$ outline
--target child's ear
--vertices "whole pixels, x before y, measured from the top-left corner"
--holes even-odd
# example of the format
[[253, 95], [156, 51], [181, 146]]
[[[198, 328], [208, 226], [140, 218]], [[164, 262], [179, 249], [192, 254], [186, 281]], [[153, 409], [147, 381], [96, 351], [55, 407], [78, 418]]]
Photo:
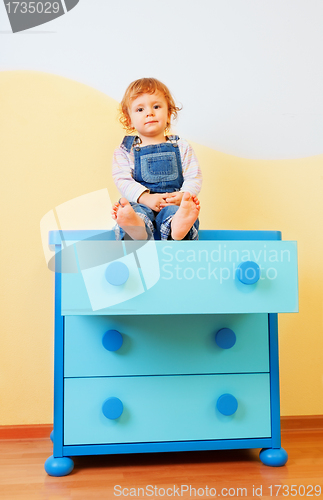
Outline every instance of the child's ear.
[[171, 112], [168, 112], [168, 117], [166, 125], [166, 129], [165, 129], [166, 131], [170, 129], [171, 125], [171, 119], [172, 115]]
[[133, 131], [134, 129], [135, 131], [135, 128], [132, 123], [130, 116], [128, 116], [127, 119], [127, 127], [128, 129]]

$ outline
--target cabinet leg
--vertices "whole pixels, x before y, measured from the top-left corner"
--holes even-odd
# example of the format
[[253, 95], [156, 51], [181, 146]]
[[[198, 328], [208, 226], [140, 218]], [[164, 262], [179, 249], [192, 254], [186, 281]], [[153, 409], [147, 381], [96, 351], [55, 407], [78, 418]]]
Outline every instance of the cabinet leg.
[[270, 448], [266, 449], [262, 449], [259, 454], [260, 459], [265, 465], [270, 466], [277, 467], [285, 465], [288, 459], [288, 455], [286, 451], [282, 448]]
[[72, 471], [74, 467], [74, 463], [72, 459], [67, 457], [56, 457], [50, 456], [46, 461], [44, 465], [45, 470], [48, 475], [52, 476], [59, 477], [67, 475]]

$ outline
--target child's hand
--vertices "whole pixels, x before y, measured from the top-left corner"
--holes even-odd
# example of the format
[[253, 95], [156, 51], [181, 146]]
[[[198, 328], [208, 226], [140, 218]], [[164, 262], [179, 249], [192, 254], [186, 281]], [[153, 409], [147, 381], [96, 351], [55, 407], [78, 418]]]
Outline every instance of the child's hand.
[[177, 192], [167, 193], [166, 194], [167, 198], [166, 196], [165, 201], [160, 204], [161, 209], [162, 208], [168, 205], [175, 205], [179, 206], [181, 203], [184, 192], [178, 191]]
[[141, 203], [147, 206], [151, 209], [157, 212], [159, 212], [163, 207], [167, 205], [167, 203], [165, 203], [165, 199], [169, 196], [169, 193], [157, 193], [151, 194], [147, 192], [144, 192], [138, 199], [138, 203]]

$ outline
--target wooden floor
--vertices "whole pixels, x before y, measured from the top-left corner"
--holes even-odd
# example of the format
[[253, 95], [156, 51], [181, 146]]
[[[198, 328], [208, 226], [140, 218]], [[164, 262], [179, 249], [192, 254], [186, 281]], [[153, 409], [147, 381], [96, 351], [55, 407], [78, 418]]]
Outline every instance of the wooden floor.
[[[107, 500], [118, 498], [212, 498], [216, 497], [237, 498], [283, 498], [323, 498], [323, 431], [285, 431], [282, 435], [282, 444], [289, 454], [289, 460], [286, 466], [278, 468], [265, 467], [258, 459], [258, 450], [225, 451], [128, 455], [75, 458], [75, 469], [69, 476], [58, 478], [50, 477], [45, 473], [43, 464], [47, 457], [52, 454], [52, 445], [50, 439], [20, 440], [0, 441], [0, 500], [19, 499], [23, 500], [54, 499], [66, 500], [75, 499], [90, 500], [94, 499]], [[321, 485], [322, 493], [315, 485]]]

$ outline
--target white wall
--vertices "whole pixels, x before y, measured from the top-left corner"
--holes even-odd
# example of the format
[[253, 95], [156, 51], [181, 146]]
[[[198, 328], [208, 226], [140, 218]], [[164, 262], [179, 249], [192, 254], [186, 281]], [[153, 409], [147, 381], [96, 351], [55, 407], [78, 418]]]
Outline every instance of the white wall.
[[323, 111], [323, 79], [322, 60], [323, 38], [323, 2], [318, 0], [202, 0], [195, 2], [184, 0], [166, 0], [162, 2], [149, 0], [80, 0], [79, 4], [67, 14], [51, 22], [23, 32], [12, 34], [3, 3], [0, 4], [0, 69], [5, 70], [36, 70], [60, 75], [85, 83], [119, 100], [129, 82], [143, 76], [154, 76], [164, 81], [184, 107], [176, 129], [185, 137], [219, 151], [247, 158], [276, 159], [305, 157], [322, 153]]

